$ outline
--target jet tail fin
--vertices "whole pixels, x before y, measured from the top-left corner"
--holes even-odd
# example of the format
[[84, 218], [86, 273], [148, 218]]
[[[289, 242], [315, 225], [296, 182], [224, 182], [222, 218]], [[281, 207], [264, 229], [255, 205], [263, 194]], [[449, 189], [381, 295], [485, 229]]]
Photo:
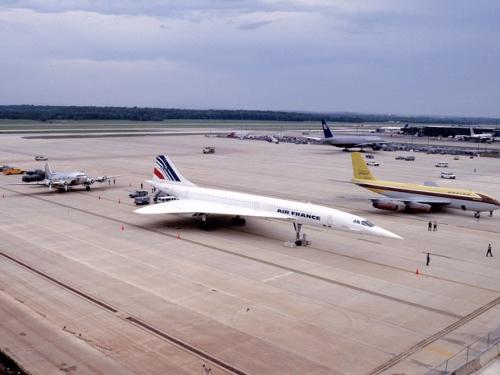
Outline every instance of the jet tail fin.
[[157, 155], [156, 160], [153, 172], [153, 182], [170, 182], [185, 185], [194, 185], [180, 173], [173, 163], [167, 155]]
[[327, 123], [323, 118], [322, 121], [322, 127], [325, 139], [326, 138], [333, 138], [333, 134], [329, 127]]
[[46, 162], [44, 170], [45, 170], [45, 178], [47, 179], [51, 176], [53, 172], [51, 168], [49, 163], [47, 162]]
[[376, 179], [372, 174], [367, 165], [361, 153], [357, 152], [353, 152], [351, 155], [352, 159], [353, 172], [353, 176], [355, 179], [370, 180], [376, 180]]

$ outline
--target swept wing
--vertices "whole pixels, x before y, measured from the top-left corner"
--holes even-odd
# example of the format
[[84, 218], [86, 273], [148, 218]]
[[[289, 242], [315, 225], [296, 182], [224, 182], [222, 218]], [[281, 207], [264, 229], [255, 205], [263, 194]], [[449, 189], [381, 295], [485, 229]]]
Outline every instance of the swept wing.
[[389, 202], [394, 201], [392, 202], [415, 203], [419, 203], [428, 204], [432, 206], [443, 206], [451, 204], [451, 200], [441, 198], [433, 197], [424, 197], [416, 196], [414, 197], [407, 197], [399, 199], [395, 198], [387, 198], [387, 197], [375, 199], [371, 199], [372, 202], [377, 201], [381, 201], [381, 200]]

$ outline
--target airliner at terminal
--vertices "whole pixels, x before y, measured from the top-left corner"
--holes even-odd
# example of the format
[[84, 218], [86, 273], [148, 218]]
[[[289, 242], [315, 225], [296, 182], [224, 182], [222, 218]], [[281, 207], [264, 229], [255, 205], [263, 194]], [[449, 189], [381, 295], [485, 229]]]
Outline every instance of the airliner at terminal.
[[389, 231], [375, 225], [366, 219], [346, 212], [320, 205], [243, 193], [216, 189], [204, 188], [195, 185], [181, 175], [167, 155], [160, 155], [156, 157], [156, 162], [153, 172], [153, 179], [145, 181], [160, 191], [172, 197], [169, 201], [141, 208], [134, 212], [141, 214], [191, 214], [201, 218], [202, 222], [206, 223], [207, 215], [229, 215], [237, 218], [244, 217], [270, 218], [288, 221], [293, 224], [296, 234], [295, 245], [302, 245], [301, 232], [302, 225], [328, 228], [336, 230], [400, 239], [401, 237]]

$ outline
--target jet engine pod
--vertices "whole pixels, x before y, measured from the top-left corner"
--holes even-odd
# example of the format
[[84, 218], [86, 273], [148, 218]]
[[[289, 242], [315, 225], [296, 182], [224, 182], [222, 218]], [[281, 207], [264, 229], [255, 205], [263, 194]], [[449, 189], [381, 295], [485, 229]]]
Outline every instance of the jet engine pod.
[[401, 211], [405, 210], [406, 206], [404, 202], [394, 200], [374, 199], [372, 202], [373, 207], [384, 210]]
[[426, 213], [431, 211], [431, 205], [423, 203], [415, 202], [408, 202], [406, 205], [407, 209], [415, 212], [419, 212]]

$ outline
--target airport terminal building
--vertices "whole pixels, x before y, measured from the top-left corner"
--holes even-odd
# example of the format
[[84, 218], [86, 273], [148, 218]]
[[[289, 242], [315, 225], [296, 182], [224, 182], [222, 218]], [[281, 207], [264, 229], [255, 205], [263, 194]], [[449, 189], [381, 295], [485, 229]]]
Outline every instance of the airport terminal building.
[[[401, 129], [404, 134], [411, 135], [438, 137], [446, 137], [462, 135], [469, 135], [471, 126], [463, 125], [435, 125], [429, 124], [425, 125], [417, 124], [409, 124], [408, 126]], [[476, 134], [491, 133], [495, 134], [495, 137], [500, 137], [500, 126], [491, 125], [487, 126], [480, 126], [472, 126]]]

